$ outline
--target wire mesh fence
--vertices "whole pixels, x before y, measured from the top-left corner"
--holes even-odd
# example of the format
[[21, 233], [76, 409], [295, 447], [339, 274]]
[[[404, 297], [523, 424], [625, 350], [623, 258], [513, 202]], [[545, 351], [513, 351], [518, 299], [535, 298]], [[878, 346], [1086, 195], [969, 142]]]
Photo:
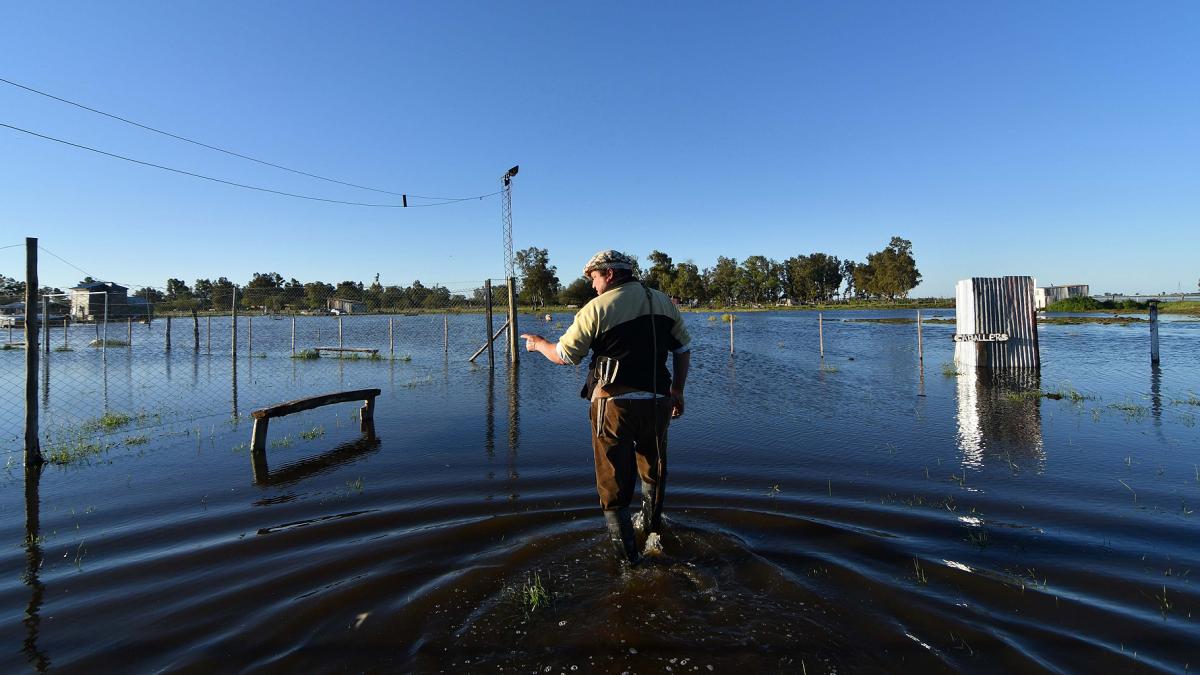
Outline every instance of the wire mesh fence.
[[[70, 463], [118, 446], [145, 444], [151, 435], [191, 432], [199, 425], [241, 419], [255, 408], [340, 389], [417, 386], [429, 381], [449, 363], [469, 360], [503, 326], [508, 308], [505, 284], [485, 281], [399, 287], [315, 284], [236, 287], [231, 283], [197, 293], [195, 289], [140, 287], [89, 281], [68, 289], [44, 288], [34, 312], [41, 327], [34, 347], [39, 353], [37, 380], [40, 443], [47, 462]], [[12, 464], [24, 444], [26, 310], [10, 283], [0, 296], [0, 438]], [[486, 315], [490, 286], [495, 317], [489, 332]], [[505, 358], [506, 340], [496, 339], [497, 360]]]

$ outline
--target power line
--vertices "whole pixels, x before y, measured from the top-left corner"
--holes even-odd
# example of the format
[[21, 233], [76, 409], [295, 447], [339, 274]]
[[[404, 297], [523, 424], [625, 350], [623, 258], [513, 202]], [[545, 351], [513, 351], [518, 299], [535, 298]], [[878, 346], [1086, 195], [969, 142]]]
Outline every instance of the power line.
[[[0, 77], [0, 82], [97, 114], [155, 133], [239, 158], [293, 173], [341, 185], [397, 196], [406, 196], [401, 193], [357, 184], [327, 177], [281, 165], [192, 139], [153, 127], [73, 101], [24, 85]], [[433, 197], [416, 195], [406, 195], [413, 198], [450, 202], [472, 199], [474, 197], [458, 198]]]
[[42, 134], [0, 122], [0, 127], [7, 128], [47, 140], [133, 163], [240, 188], [258, 191], [295, 198], [335, 204], [379, 208], [412, 208], [436, 206], [489, 197], [499, 193], [499, 191], [487, 194], [446, 200], [428, 204], [416, 204], [412, 205], [371, 203], [357, 202], [317, 197], [293, 193], [245, 184], [165, 166], [116, 154]]

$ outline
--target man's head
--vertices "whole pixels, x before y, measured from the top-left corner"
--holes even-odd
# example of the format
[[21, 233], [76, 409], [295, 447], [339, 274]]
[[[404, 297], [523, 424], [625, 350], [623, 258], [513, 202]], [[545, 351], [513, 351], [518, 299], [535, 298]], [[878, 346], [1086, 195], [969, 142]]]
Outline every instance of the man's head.
[[610, 249], [600, 251], [589, 260], [584, 269], [584, 275], [591, 280], [592, 286], [598, 295], [603, 293], [611, 286], [616, 283], [632, 276], [634, 262], [632, 258], [618, 251]]

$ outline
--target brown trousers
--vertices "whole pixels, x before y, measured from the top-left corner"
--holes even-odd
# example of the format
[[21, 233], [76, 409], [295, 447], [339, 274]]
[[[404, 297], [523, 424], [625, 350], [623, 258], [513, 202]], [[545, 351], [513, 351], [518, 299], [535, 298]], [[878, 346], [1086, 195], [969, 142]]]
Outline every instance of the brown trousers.
[[[630, 506], [637, 476], [652, 490], [661, 480], [665, 491], [667, 432], [671, 417], [671, 398], [647, 399], [613, 399], [599, 398], [590, 402], [590, 415], [597, 489], [603, 511]], [[654, 414], [657, 414], [658, 444], [656, 444]]]

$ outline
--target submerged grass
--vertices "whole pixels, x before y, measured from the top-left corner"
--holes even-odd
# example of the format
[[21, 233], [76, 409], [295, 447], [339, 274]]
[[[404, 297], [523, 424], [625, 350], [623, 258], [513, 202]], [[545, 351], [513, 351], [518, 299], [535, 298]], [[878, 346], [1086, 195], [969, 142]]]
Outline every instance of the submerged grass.
[[320, 355], [318, 351], [313, 349], [306, 349], [295, 353], [290, 358], [301, 360], [311, 360], [320, 358]]
[[957, 377], [960, 373], [952, 362], [944, 362], [942, 365], [942, 372], [943, 376], [948, 378]]
[[517, 587], [513, 587], [510, 591], [517, 603], [527, 615], [549, 607], [552, 600], [551, 594], [543, 582], [539, 571], [535, 571], [527, 575], [523, 583]]
[[322, 426], [316, 426], [311, 429], [306, 431], [300, 432], [300, 437], [305, 440], [312, 440], [323, 437], [326, 434]]

